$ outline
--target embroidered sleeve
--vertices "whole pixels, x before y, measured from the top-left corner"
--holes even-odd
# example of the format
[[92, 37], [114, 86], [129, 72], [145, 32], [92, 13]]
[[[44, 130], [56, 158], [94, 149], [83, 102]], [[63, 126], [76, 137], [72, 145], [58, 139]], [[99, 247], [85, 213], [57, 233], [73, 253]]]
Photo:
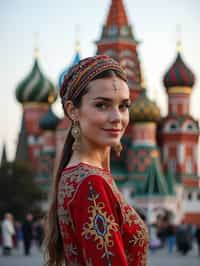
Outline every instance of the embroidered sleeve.
[[79, 249], [82, 251], [82, 255], [85, 265], [106, 266], [116, 265], [126, 266], [128, 265], [125, 253], [122, 239], [120, 229], [121, 218], [118, 212], [118, 204], [109, 186], [104, 179], [100, 176], [91, 175], [83, 181], [77, 191], [73, 200], [70, 205], [72, 217], [79, 245]]

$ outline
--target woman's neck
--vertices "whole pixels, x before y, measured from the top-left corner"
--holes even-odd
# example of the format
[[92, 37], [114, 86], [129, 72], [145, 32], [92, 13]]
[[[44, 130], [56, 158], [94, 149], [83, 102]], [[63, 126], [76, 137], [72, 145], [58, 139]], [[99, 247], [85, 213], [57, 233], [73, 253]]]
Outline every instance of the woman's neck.
[[109, 147], [105, 149], [91, 149], [79, 151], [74, 151], [68, 164], [68, 166], [69, 166], [77, 164], [81, 162], [89, 164], [101, 168], [110, 170], [110, 149]]

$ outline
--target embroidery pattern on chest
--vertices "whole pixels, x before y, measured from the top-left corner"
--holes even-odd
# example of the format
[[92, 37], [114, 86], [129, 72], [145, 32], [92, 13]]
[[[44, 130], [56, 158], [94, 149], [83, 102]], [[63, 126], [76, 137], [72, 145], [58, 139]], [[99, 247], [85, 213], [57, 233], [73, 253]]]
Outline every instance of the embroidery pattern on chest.
[[115, 255], [108, 249], [114, 246], [114, 242], [112, 239], [112, 232], [116, 232], [119, 231], [119, 225], [115, 222], [115, 218], [112, 214], [108, 214], [105, 209], [105, 203], [101, 201], [96, 202], [98, 201], [96, 200], [100, 200], [101, 195], [95, 191], [93, 187], [91, 182], [89, 182], [89, 193], [88, 200], [90, 201], [90, 205], [88, 208], [88, 214], [89, 222], [85, 223], [83, 226], [82, 236], [89, 240], [89, 239], [93, 239], [93, 241], [97, 243], [96, 245], [97, 249], [102, 250], [103, 248], [103, 253], [101, 257], [101, 258], [106, 260], [107, 264], [108, 265], [112, 265], [111, 262], [111, 256]]

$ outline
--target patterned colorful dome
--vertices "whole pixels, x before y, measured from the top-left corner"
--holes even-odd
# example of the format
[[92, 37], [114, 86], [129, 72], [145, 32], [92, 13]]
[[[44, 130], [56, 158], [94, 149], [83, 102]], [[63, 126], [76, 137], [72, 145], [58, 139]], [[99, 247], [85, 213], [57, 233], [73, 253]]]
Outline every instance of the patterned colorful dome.
[[39, 122], [39, 125], [41, 129], [46, 130], [55, 130], [57, 126], [60, 121], [60, 119], [53, 113], [51, 108], [49, 108], [48, 112], [43, 116], [42, 117]]
[[182, 87], [193, 87], [195, 81], [195, 77], [191, 70], [187, 67], [182, 58], [180, 52], [178, 52], [177, 55], [176, 59], [172, 66], [171, 66], [167, 72], [164, 76], [163, 81], [164, 85], [167, 89], [171, 87], [181, 86]]
[[31, 102], [39, 102], [46, 103], [50, 102], [51, 103], [55, 101], [57, 96], [57, 93], [53, 83], [46, 78], [41, 71], [39, 65], [37, 58], [36, 57], [34, 63], [33, 67], [31, 71], [25, 79], [21, 82], [19, 84], [16, 89], [16, 97], [18, 101], [22, 103]]
[[80, 55], [78, 49], [72, 61], [72, 63], [63, 70], [59, 77], [58, 84], [58, 85], [60, 89], [64, 80], [64, 77], [67, 73], [70, 67], [75, 66], [73, 65], [78, 64], [81, 59]]
[[160, 114], [160, 110], [157, 106], [155, 102], [150, 100], [146, 95], [146, 92], [145, 92], [141, 94], [131, 106], [130, 111], [130, 120], [132, 123], [137, 122], [156, 122], [160, 119], [161, 115]]

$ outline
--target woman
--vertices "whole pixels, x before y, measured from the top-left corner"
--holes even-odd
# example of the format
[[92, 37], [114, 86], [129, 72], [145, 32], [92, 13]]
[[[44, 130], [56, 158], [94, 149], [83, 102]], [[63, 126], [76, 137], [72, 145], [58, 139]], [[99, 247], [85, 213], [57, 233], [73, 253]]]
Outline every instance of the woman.
[[83, 60], [71, 69], [65, 77], [61, 92], [63, 106], [65, 113], [72, 121], [72, 125], [67, 137], [53, 189], [52, 201], [47, 219], [46, 245], [47, 257], [47, 265], [62, 265], [63, 260], [67, 266], [84, 265], [90, 266], [119, 265], [123, 266], [128, 265], [135, 266], [146, 265], [147, 253], [147, 231], [145, 225], [138, 215], [124, 200], [116, 186], [110, 171], [110, 152], [112, 147], [119, 154], [121, 147], [120, 140], [129, 122], [129, 110], [130, 100], [126, 77], [124, 72], [118, 63], [106, 55], [98, 55]]
[[13, 223], [13, 215], [10, 213], [6, 213], [3, 221], [1, 226], [2, 234], [2, 238], [3, 254], [6, 255], [11, 255], [11, 252], [14, 246], [13, 240], [14, 234], [15, 236], [15, 231]]

